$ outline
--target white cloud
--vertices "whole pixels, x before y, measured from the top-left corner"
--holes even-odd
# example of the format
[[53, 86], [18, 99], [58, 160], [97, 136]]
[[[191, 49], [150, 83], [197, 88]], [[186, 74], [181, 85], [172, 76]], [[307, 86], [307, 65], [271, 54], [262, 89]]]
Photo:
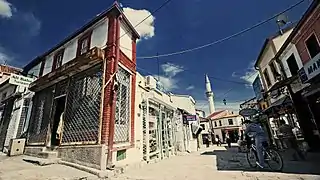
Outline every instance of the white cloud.
[[178, 88], [178, 84], [177, 86], [178, 80], [171, 77], [161, 76], [159, 78], [160, 82], [163, 86], [166, 91], [171, 91]]
[[0, 0], [0, 17], [8, 18], [12, 17], [12, 13], [14, 9], [13, 8], [11, 4], [5, 0]]
[[[135, 25], [139, 24], [136, 28], [137, 31], [143, 39], [148, 39], [154, 36], [155, 35], [155, 31], [154, 22], [155, 18], [148, 10], [144, 9], [134, 9], [128, 7], [122, 8], [125, 15], [129, 20], [133, 26], [137, 26]], [[151, 16], [146, 19], [145, 18], [150, 15]], [[139, 23], [143, 20], [144, 20], [140, 25]]]
[[175, 76], [179, 73], [184, 71], [183, 67], [181, 66], [176, 65], [171, 63], [165, 63], [167, 64], [162, 64], [161, 67], [166, 76], [170, 77], [174, 77]]
[[196, 87], [192, 85], [189, 86], [185, 89], [188, 90], [188, 91], [194, 89]]
[[244, 75], [239, 78], [243, 80], [244, 80], [249, 84], [246, 84], [246, 87], [251, 87], [252, 85], [252, 84], [259, 73], [257, 70], [255, 70], [254, 66], [255, 62], [253, 61], [251, 62], [250, 62], [249, 66], [246, 70], [245, 74]]

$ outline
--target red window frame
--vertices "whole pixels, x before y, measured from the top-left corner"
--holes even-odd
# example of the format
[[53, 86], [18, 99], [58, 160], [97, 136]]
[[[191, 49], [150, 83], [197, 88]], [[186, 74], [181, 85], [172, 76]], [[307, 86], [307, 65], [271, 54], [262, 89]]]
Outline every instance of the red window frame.
[[[92, 31], [90, 31], [86, 33], [80, 38], [79, 37], [77, 51], [77, 56], [81, 56], [86, 53], [90, 50], [91, 43], [91, 39]], [[87, 46], [85, 48], [85, 52], [81, 52], [83, 51], [82, 46], [83, 42], [84, 42], [87, 41]]]
[[[62, 49], [58, 51], [54, 56], [53, 64], [52, 69], [53, 70], [57, 69], [62, 66], [62, 64], [64, 53], [64, 49]], [[60, 57], [61, 57], [61, 59], [57, 59]]]

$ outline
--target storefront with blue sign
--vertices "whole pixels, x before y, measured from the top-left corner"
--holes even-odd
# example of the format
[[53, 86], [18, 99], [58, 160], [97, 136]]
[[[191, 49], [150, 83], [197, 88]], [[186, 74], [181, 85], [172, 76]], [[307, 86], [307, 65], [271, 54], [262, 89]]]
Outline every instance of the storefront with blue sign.
[[[303, 89], [301, 94], [305, 102], [307, 102], [307, 107], [309, 111], [309, 113], [305, 113], [305, 115], [308, 115], [311, 120], [310, 125], [310, 131], [311, 129], [313, 135], [312, 139], [314, 139], [313, 142], [320, 142], [320, 136], [319, 132], [320, 124], [320, 52], [319, 54], [306, 63], [298, 72], [300, 79], [303, 84], [308, 85], [307, 87]], [[320, 145], [315, 148], [320, 149]], [[314, 144], [320, 144], [318, 143], [311, 143]]]

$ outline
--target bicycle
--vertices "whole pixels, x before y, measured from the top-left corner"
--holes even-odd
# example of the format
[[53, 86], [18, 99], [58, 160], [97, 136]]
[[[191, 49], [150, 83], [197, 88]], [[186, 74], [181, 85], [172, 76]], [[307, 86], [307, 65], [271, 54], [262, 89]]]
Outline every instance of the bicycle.
[[[266, 163], [271, 170], [274, 171], [279, 172], [277, 171], [282, 171], [283, 167], [283, 160], [280, 154], [274, 149], [265, 144], [263, 144], [263, 154]], [[250, 147], [246, 154], [248, 163], [249, 163], [250, 167], [254, 168], [258, 167], [256, 163], [258, 159], [256, 147], [253, 143]], [[271, 164], [272, 161], [275, 161], [278, 165], [278, 167], [277, 168], [273, 168], [273, 167]], [[254, 159], [253, 163], [250, 161], [253, 157]]]

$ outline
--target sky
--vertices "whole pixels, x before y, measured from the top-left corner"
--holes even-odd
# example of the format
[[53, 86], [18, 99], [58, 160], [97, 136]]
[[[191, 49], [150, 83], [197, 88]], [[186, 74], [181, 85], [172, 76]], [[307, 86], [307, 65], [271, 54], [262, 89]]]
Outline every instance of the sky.
[[[144, 75], [154, 75], [159, 78], [166, 90], [178, 94], [189, 94], [197, 101], [196, 107], [208, 113], [208, 104], [205, 95], [205, 74], [209, 75], [215, 98], [215, 105], [217, 110], [228, 109], [232, 111], [237, 111], [241, 102], [255, 96], [251, 85], [256, 73], [253, 67], [265, 39], [278, 31], [275, 20], [270, 22], [242, 35], [205, 48], [183, 54], [165, 57], [146, 59], [142, 58], [175, 52], [203, 45], [228, 36], [238, 32], [272, 16], [294, 4], [300, 0], [244, 0], [240, 1], [210, 0], [172, 0], [165, 6], [155, 13], [149, 14], [162, 5], [165, 0], [152, 1], [148, 0], [120, 0], [125, 14], [134, 26], [149, 15], [151, 16], [136, 28], [141, 37], [137, 45], [137, 70]], [[48, 0], [44, 1], [36, 0], [0, 0], [0, 63], [6, 63], [13, 66], [23, 67], [34, 58], [58, 43], [98, 14], [112, 5], [113, 0], [70, 1], [60, 0]], [[302, 4], [286, 13], [290, 21], [294, 22], [299, 20], [312, 0], [306, 0]], [[222, 102], [226, 98], [226, 105]]]

